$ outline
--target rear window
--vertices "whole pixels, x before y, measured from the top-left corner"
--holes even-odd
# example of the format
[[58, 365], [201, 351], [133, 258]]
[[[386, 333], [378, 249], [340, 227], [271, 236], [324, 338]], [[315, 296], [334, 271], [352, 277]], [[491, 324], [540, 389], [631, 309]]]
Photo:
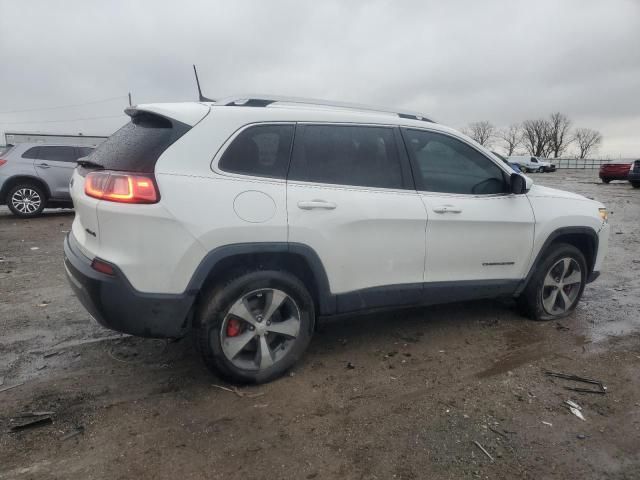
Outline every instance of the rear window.
[[219, 163], [219, 168], [225, 171], [256, 176], [276, 178], [285, 178], [289, 162], [289, 158], [294, 129], [293, 125], [261, 125], [250, 127], [239, 134], [224, 153]]
[[173, 121], [157, 115], [143, 112], [134, 116], [131, 121], [116, 132], [96, 148], [89, 158], [91, 162], [100, 165], [106, 169], [136, 172], [152, 173], [159, 157], [166, 149], [188, 131], [192, 127], [177, 121]]
[[21, 156], [22, 158], [33, 159], [39, 158], [38, 153], [40, 149], [40, 147], [32, 147], [25, 151]]
[[77, 159], [77, 155], [75, 147], [71, 146], [40, 146], [38, 153], [38, 159], [45, 160], [65, 162], [75, 162]]

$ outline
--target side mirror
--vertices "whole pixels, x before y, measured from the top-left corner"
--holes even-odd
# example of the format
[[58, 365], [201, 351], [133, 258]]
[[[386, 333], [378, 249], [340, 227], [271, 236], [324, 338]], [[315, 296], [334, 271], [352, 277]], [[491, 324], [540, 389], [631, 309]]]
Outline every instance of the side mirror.
[[524, 176], [517, 173], [512, 173], [510, 177], [510, 187], [511, 193], [519, 195], [519, 194], [523, 194], [528, 191], [527, 184], [526, 180]]

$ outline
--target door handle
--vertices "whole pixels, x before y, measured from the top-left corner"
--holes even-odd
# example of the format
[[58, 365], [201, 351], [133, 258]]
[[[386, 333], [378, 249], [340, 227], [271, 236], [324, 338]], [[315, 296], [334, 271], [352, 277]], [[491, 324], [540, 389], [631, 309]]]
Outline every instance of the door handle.
[[298, 207], [299, 208], [304, 210], [319, 209], [334, 210], [337, 206], [335, 203], [322, 200], [313, 200], [311, 201], [301, 201], [297, 203]]
[[47, 169], [45, 168], [50, 168], [50, 166], [46, 163], [42, 163], [35, 165], [40, 168]]
[[461, 213], [462, 209], [458, 207], [451, 205], [443, 205], [435, 207], [434, 206], [433, 211], [436, 213]]

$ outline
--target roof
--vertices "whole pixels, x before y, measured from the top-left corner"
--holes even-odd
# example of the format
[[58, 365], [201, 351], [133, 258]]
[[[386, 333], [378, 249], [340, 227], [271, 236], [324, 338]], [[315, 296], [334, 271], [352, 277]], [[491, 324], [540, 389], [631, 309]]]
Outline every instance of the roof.
[[235, 96], [226, 98], [210, 103], [211, 106], [218, 106], [273, 107], [315, 107], [348, 110], [396, 115], [401, 118], [436, 123], [422, 113], [410, 111], [403, 111], [386, 107], [347, 103], [309, 98], [276, 96], [266, 95], [257, 95], [251, 94], [247, 95]]

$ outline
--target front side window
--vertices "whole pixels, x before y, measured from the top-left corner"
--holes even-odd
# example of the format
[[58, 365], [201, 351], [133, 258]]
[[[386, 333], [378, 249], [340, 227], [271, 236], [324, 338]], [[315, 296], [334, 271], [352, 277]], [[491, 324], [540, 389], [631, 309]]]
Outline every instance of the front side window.
[[538, 163], [538, 161], [535, 157], [531, 157], [531, 162], [534, 163]]
[[418, 189], [423, 191], [462, 194], [498, 194], [507, 192], [505, 174], [495, 163], [467, 144], [450, 136], [438, 133], [419, 130], [405, 129], [403, 131], [410, 156], [415, 167], [414, 172]]
[[219, 168], [224, 171], [255, 176], [285, 179], [289, 162], [290, 152], [294, 129], [294, 125], [256, 125], [246, 129], [237, 136], [223, 154], [219, 163]]
[[383, 127], [340, 125], [307, 125], [300, 127], [296, 137], [289, 179], [319, 183], [341, 185], [399, 189], [403, 188], [403, 176], [393, 128]]

